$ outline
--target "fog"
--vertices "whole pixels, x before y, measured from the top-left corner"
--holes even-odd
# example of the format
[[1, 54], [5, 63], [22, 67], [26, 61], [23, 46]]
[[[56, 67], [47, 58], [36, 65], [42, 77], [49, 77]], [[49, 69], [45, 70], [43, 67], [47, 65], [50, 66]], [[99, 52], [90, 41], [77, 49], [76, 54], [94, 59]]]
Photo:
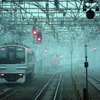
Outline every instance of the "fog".
[[[83, 19], [80, 18], [76, 20], [77, 19], [70, 18], [67, 14], [67, 19], [63, 18], [64, 23], [62, 25], [61, 22], [63, 20], [56, 19], [52, 20], [49, 24], [49, 20], [41, 21], [43, 19], [41, 18], [41, 20], [36, 19], [37, 15], [35, 17], [27, 15], [30, 18], [33, 18], [30, 20], [27, 19], [29, 18], [24, 19], [23, 18], [18, 12], [19, 10], [18, 11], [9, 13], [4, 13], [4, 11], [1, 11], [0, 19], [0, 45], [1, 45], [8, 42], [15, 42], [24, 44], [28, 46], [32, 49], [35, 54], [35, 63], [36, 67], [35, 69], [35, 73], [44, 73], [48, 71], [46, 70], [53, 72], [51, 71], [59, 70], [63, 71], [69, 69], [70, 71], [71, 67], [73, 69], [77, 67], [82, 67], [82, 71], [83, 70], [85, 69], [84, 65], [85, 59], [85, 43], [87, 46], [87, 60], [89, 64], [89, 65], [88, 69], [98, 71], [100, 63], [99, 64], [100, 46], [99, 42], [100, 40], [99, 30], [100, 32], [99, 25], [99, 19], [97, 19], [89, 20], [85, 18]], [[37, 42], [32, 33], [32, 28], [35, 27], [36, 27], [36, 29], [42, 32], [42, 40], [39, 44], [39, 42]], [[100, 16], [99, 13], [98, 13], [96, 17], [97, 18]], [[57, 26], [53, 24], [58, 24]], [[40, 16], [37, 17], [41, 17], [41, 15]], [[22, 13], [24, 12], [23, 10]], [[31, 21], [31, 25], [30, 23]]]

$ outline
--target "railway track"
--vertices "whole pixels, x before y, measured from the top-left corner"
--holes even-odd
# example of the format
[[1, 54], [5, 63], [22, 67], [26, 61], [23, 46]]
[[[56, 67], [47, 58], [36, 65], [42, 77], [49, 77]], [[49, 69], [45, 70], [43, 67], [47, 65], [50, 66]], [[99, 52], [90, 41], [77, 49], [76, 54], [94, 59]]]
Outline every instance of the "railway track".
[[[91, 86], [100, 94], [100, 79], [97, 78], [89, 74], [88, 77], [88, 81]], [[82, 76], [85, 78], [85, 76], [83, 74]]]
[[89, 74], [89, 77], [93, 78], [95, 81], [100, 83], [100, 79], [97, 78]]
[[[7, 87], [4, 89], [2, 88], [1, 92], [0, 92], [2, 96], [1, 96], [0, 100], [59, 100], [68, 98], [66, 99], [70, 100], [77, 100], [74, 98], [76, 98], [74, 94], [72, 97], [72, 94], [76, 91], [73, 91], [74, 86], [73, 88], [71, 88], [72, 84], [71, 81], [67, 81], [69, 80], [72, 78], [68, 76], [67, 77], [65, 73], [61, 74], [63, 73], [59, 74], [61, 73], [53, 75], [49, 74], [51, 75], [46, 75], [42, 76], [38, 75], [35, 79], [34, 77], [34, 80], [27, 82], [27, 84], [19, 85], [18, 84], [19, 88], [16, 87], [16, 89], [13, 87]], [[5, 90], [9, 89], [8, 90], [8, 91]], [[64, 81], [65, 79], [66, 81]]]
[[9, 84], [11, 85], [9, 87], [5, 86], [7, 87], [1, 89], [0, 87], [0, 89], [1, 93], [0, 91], [0, 100], [25, 100], [23, 99], [27, 100], [31, 100], [41, 88], [41, 87], [45, 86], [44, 85], [51, 76], [52, 75], [48, 76], [38, 76], [32, 80], [29, 81], [23, 84], [17, 84], [16, 83], [17, 87], [13, 84]]
[[3, 99], [7, 98], [7, 96], [9, 96], [19, 88], [19, 86], [15, 86], [17, 87], [4, 87], [0, 88], [0, 100], [5, 100]]
[[53, 75], [45, 85], [37, 95], [34, 99], [33, 97], [32, 100], [57, 100], [58, 96], [59, 87], [61, 83], [62, 75], [63, 74], [58, 74], [60, 75]]
[[[100, 98], [100, 81], [97, 77], [93, 77], [96, 75], [91, 76], [93, 75], [91, 74], [92, 75], [88, 74], [88, 89], [89, 87], [88, 92], [89, 96], [89, 100], [99, 100]], [[79, 74], [75, 74], [75, 78], [81, 94], [82, 96], [83, 94], [83, 88], [86, 88], [86, 79], [85, 81], [86, 78], [85, 73], [81, 73]], [[83, 100], [83, 95], [82, 97]]]
[[94, 76], [89, 75], [89, 80], [88, 80], [90, 84], [94, 87], [96, 91], [100, 94], [100, 80], [99, 79], [94, 77]]

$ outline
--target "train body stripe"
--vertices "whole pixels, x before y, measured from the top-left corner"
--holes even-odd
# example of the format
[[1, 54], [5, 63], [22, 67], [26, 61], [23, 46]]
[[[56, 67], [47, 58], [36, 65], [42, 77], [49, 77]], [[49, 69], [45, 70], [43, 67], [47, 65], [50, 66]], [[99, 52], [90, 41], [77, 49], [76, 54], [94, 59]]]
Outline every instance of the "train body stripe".
[[27, 70], [27, 68], [17, 68], [17, 70]]
[[8, 68], [6, 67], [0, 67], [1, 68]]
[[27, 66], [23, 65], [25, 66], [16, 67], [17, 70], [27, 70]]
[[24, 67], [15, 67], [18, 68], [28, 68], [26, 66]]
[[16, 65], [19, 67], [23, 67], [28, 65]]
[[8, 68], [0, 68], [0, 70], [6, 70]]

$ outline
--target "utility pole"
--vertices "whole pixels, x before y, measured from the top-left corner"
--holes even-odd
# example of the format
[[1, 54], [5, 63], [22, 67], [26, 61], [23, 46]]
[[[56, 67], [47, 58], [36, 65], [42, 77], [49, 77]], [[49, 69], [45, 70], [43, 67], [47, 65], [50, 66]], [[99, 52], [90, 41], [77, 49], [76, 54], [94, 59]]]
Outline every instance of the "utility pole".
[[87, 55], [87, 45], [85, 45], [85, 62], [84, 66], [86, 69], [86, 89], [84, 91], [84, 95], [87, 97], [83, 97], [86, 99], [83, 100], [88, 100], [88, 69], [86, 68], [88, 68]]

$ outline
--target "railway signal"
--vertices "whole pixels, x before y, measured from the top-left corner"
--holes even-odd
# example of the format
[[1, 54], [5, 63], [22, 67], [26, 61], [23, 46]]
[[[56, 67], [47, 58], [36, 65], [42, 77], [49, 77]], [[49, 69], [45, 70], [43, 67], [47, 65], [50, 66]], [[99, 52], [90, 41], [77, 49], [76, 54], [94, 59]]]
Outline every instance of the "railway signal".
[[85, 45], [85, 61], [84, 65], [86, 69], [86, 87], [84, 91], [84, 95], [86, 96], [86, 100], [90, 100], [88, 98], [88, 69], [86, 68], [88, 68], [87, 55], [87, 45]]
[[39, 32], [37, 34], [37, 41], [40, 42], [42, 41], [42, 34], [43, 33]]
[[38, 43], [42, 41], [42, 34], [39, 30], [38, 32], [34, 26], [32, 30], [33, 38], [33, 43]]

